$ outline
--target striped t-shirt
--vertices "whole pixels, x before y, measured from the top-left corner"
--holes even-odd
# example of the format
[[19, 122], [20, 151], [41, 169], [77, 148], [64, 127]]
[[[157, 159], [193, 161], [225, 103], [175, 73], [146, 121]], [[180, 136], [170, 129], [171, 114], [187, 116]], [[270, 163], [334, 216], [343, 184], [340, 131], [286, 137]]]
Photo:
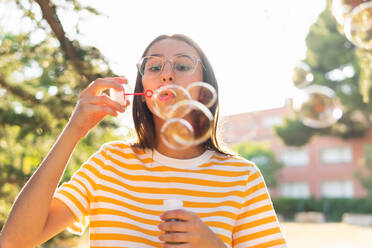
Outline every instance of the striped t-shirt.
[[227, 247], [240, 248], [287, 247], [274, 211], [271, 200], [261, 174], [257, 167], [253, 163], [238, 157], [227, 156], [208, 150], [198, 157], [190, 159], [176, 159], [167, 157], [156, 151], [136, 149], [120, 141], [116, 141], [105, 144], [83, 164], [79, 170], [75, 172], [70, 181], [61, 185], [54, 196], [64, 202], [74, 215], [76, 222], [67, 229], [81, 235], [89, 223], [90, 247], [122, 247], [139, 248], [162, 247], [162, 242], [157, 238], [163, 232], [156, 226], [163, 221], [159, 217], [164, 210], [163, 203], [166, 199], [182, 199], [184, 209], [196, 213], [205, 224], [224, 242]]

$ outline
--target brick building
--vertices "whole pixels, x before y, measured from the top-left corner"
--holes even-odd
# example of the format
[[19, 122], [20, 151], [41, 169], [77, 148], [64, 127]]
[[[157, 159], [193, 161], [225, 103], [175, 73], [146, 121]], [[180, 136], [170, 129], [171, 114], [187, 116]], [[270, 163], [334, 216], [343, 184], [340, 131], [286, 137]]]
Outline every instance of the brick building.
[[281, 123], [282, 117], [290, 113], [290, 108], [286, 106], [285, 107], [255, 112], [234, 115], [224, 117], [223, 140], [228, 145], [249, 141], [264, 142], [275, 152], [277, 159], [283, 162], [284, 166], [278, 175], [279, 186], [270, 190], [272, 197], [282, 196], [298, 198], [343, 197], [351, 198], [356, 197], [364, 197], [366, 193], [354, 176], [354, 171], [362, 169], [362, 160], [365, 145], [372, 142], [372, 132], [369, 132], [364, 138], [343, 140], [339, 138], [322, 136], [314, 136], [309, 143], [301, 147], [290, 147], [285, 145], [275, 134], [272, 127]]

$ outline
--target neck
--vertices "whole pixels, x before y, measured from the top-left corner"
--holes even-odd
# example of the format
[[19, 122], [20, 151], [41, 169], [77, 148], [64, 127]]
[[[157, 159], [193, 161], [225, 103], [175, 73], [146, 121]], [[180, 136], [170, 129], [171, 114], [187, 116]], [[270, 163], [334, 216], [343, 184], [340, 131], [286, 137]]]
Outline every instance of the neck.
[[181, 150], [177, 150], [170, 148], [164, 143], [160, 137], [160, 132], [161, 128], [165, 121], [161, 119], [154, 116], [155, 129], [156, 137], [156, 150], [162, 154], [168, 157], [179, 159], [188, 159], [193, 158], [199, 156], [204, 153], [206, 149], [204, 147], [200, 146], [192, 146], [188, 148]]

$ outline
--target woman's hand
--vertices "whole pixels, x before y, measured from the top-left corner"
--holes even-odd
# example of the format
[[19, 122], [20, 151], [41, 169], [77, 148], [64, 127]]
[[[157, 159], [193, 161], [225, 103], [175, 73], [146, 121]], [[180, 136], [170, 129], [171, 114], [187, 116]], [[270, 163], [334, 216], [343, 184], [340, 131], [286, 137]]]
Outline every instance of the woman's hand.
[[158, 225], [159, 229], [165, 232], [180, 232], [178, 233], [165, 233], [160, 235], [159, 238], [161, 241], [168, 242], [186, 242], [183, 244], [171, 244], [163, 243], [163, 248], [226, 248], [222, 240], [202, 221], [196, 213], [182, 209], [173, 210], [167, 211], [161, 214], [160, 218], [164, 221], [168, 219], [180, 219], [184, 221], [179, 221], [163, 222]]
[[72, 129], [78, 138], [82, 138], [96, 125], [107, 115], [111, 115], [116, 117], [119, 114], [115, 111], [124, 112], [126, 108], [129, 104], [128, 100], [125, 105], [121, 105], [118, 103], [110, 99], [110, 97], [105, 94], [100, 94], [105, 90], [111, 88], [121, 91], [125, 88], [119, 83], [126, 83], [126, 78], [121, 78], [115, 77], [113, 78], [99, 78], [94, 81], [85, 89], [81, 93], [79, 99], [71, 116], [67, 125], [68, 128]]

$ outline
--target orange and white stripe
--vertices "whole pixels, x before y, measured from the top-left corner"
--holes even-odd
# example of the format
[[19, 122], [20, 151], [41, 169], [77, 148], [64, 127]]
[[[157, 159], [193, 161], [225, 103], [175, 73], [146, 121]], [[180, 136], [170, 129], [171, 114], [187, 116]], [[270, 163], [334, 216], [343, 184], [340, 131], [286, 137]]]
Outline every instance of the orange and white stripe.
[[64, 202], [74, 215], [76, 221], [68, 230], [77, 234], [81, 234], [89, 223], [90, 233], [90, 247], [161, 247], [161, 241], [157, 238], [162, 232], [156, 227], [161, 221], [159, 216], [163, 211], [163, 200], [175, 198], [183, 200], [184, 209], [197, 213], [201, 220], [215, 232], [227, 247], [242, 248], [287, 247], [286, 242], [282, 234], [266, 187], [260, 172], [254, 164], [239, 157], [229, 157], [212, 151], [208, 151], [196, 159], [182, 160], [167, 158], [156, 152], [140, 150], [118, 141], [104, 144], [101, 149], [90, 157], [72, 177], [70, 181], [61, 185], [55, 193], [55, 197]]

